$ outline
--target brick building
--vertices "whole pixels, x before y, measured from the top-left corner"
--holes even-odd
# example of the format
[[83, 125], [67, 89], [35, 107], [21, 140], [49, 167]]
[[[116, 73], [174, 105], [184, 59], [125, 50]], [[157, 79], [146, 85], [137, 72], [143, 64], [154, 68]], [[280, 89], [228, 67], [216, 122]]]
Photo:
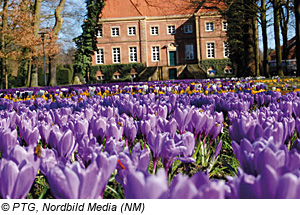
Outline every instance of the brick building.
[[148, 68], [147, 80], [156, 80], [173, 79], [178, 77], [189, 68], [193, 68], [194, 71], [188, 71], [190, 74], [203, 73], [199, 67], [197, 72], [195, 67], [188, 67], [188, 65], [198, 65], [202, 59], [222, 59], [227, 58], [229, 53], [226, 44], [226, 38], [227, 22], [217, 12], [202, 8], [198, 9], [191, 8], [184, 0], [147, 0], [107, 0], [100, 21], [103, 27], [98, 30], [97, 39], [97, 45], [98, 49], [93, 58], [93, 65], [99, 65], [103, 64], [107, 65], [114, 64], [143, 63]]

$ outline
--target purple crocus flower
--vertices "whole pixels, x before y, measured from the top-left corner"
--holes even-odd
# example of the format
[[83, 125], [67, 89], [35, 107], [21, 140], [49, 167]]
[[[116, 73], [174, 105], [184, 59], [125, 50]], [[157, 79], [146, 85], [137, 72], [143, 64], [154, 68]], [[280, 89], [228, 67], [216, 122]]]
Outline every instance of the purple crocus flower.
[[150, 120], [141, 120], [140, 123], [141, 132], [145, 140], [147, 140], [148, 136], [147, 138], [149, 132], [150, 132], [152, 128], [151, 129]]
[[183, 134], [185, 131], [187, 125], [190, 121], [192, 117], [193, 112], [189, 110], [185, 109], [183, 111], [179, 108], [176, 108], [174, 112], [174, 118], [177, 122], [178, 127], [180, 134]]
[[102, 187], [100, 187], [101, 183], [101, 178], [102, 172], [98, 170], [98, 169], [96, 164], [90, 165], [85, 169], [82, 168], [78, 162], [74, 162], [70, 167], [63, 165], [58, 165], [52, 168], [47, 174], [47, 178], [52, 192], [55, 198], [70, 199], [90, 199], [99, 198], [101, 192]]
[[134, 171], [128, 174], [127, 179], [127, 183], [124, 187], [125, 191], [125, 197], [128, 199], [164, 199], [168, 198], [169, 193], [168, 182], [167, 177], [163, 169], [159, 169], [156, 175], [150, 175], [150, 176], [142, 172]]
[[100, 186], [99, 184], [100, 194], [101, 198], [103, 198], [104, 191], [109, 180], [112, 174], [116, 168], [117, 162], [117, 157], [116, 155], [110, 156], [106, 154], [108, 153], [99, 153], [96, 155], [95, 162], [99, 170], [101, 173]]
[[117, 176], [116, 174], [116, 179], [122, 186], [126, 184], [127, 182], [127, 176], [130, 172], [135, 171], [137, 171], [146, 172], [148, 168], [149, 164], [149, 156], [150, 158], [149, 152], [146, 148], [142, 150], [141, 151], [141, 147], [139, 143], [137, 143], [133, 148], [131, 153], [130, 155], [128, 147], [125, 147], [124, 152], [119, 153], [118, 159], [119, 158], [117, 167], [118, 171]]
[[85, 108], [84, 111], [85, 118], [89, 123], [90, 121], [93, 116], [94, 112], [92, 108]]
[[20, 165], [24, 159], [31, 163], [34, 168], [35, 172], [37, 172], [40, 167], [41, 160], [39, 154], [39, 150], [38, 148], [31, 145], [27, 147], [21, 147], [20, 145], [16, 145], [10, 152], [7, 158], [8, 159], [13, 161], [18, 165]]
[[0, 160], [0, 192], [1, 198], [10, 199], [25, 199], [34, 181], [37, 172], [34, 167], [32, 163], [26, 159], [23, 160], [18, 164], [11, 160], [7, 160], [3, 158], [3, 159]]
[[97, 142], [96, 138], [89, 138], [86, 134], [82, 139], [78, 141], [78, 154], [76, 155], [77, 161], [79, 161], [82, 166], [85, 167], [89, 165], [92, 159], [94, 151], [95, 152], [101, 152], [103, 147], [103, 145], [99, 146], [97, 143]]
[[55, 149], [58, 153], [58, 156], [61, 157], [69, 158], [72, 153], [76, 151], [77, 147], [77, 142], [75, 142], [75, 139], [71, 130], [69, 129], [68, 129], [62, 133], [58, 129], [54, 129], [50, 132], [49, 143], [50, 141], [50, 146]]
[[41, 155], [41, 160], [40, 169], [43, 174], [46, 175], [48, 171], [56, 165], [58, 161], [57, 160], [57, 152], [53, 149], [43, 149]]
[[170, 139], [166, 138], [162, 145], [161, 157], [162, 161], [164, 167], [166, 172], [170, 169], [176, 157], [182, 155], [186, 152], [187, 148], [180, 143], [175, 144], [174, 139]]
[[7, 157], [10, 152], [14, 147], [15, 146], [19, 144], [18, 139], [18, 137], [17, 130], [9, 131], [11, 130], [1, 129], [0, 132], [0, 150], [2, 154], [2, 157]]
[[150, 149], [152, 153], [153, 161], [153, 172], [155, 172], [156, 168], [157, 162], [160, 156], [162, 148], [162, 145], [165, 140], [167, 136], [167, 133], [163, 133], [155, 134], [154, 132], [150, 131], [148, 134], [148, 144]]
[[170, 138], [174, 138], [176, 133], [177, 127], [177, 123], [175, 119], [173, 118], [171, 119], [166, 123], [164, 131], [167, 132], [169, 132]]
[[99, 143], [102, 143], [104, 138], [106, 134], [106, 118], [97, 118], [95, 117], [91, 119], [91, 121], [90, 126], [93, 134], [97, 139]]
[[117, 141], [111, 137], [110, 137], [109, 141], [108, 139], [105, 145], [104, 152], [106, 152], [110, 154], [111, 155], [117, 155], [121, 152], [122, 152], [125, 145], [125, 141], [124, 140], [122, 141]]
[[133, 123], [126, 123], [125, 127], [124, 128], [124, 132], [127, 142], [128, 140], [129, 146], [133, 143], [133, 142], [137, 134], [137, 128], [135, 124]]
[[38, 126], [39, 132], [41, 136], [42, 141], [46, 144], [50, 143], [49, 142], [49, 138], [51, 130], [51, 126], [48, 124], [42, 122], [39, 126], [39, 128]]
[[180, 174], [177, 175], [173, 180], [170, 187], [170, 198], [177, 199], [190, 199], [194, 198], [207, 199], [224, 199], [225, 197], [225, 191], [229, 188], [225, 185], [225, 181], [212, 180], [210, 181], [207, 175], [202, 172], [199, 172], [195, 174], [190, 178], [189, 178]]
[[300, 198], [299, 192], [299, 184], [300, 180], [298, 171], [296, 174], [288, 172], [288, 173], [277, 171], [270, 166], [271, 165], [266, 165], [263, 170], [261, 174], [257, 176], [249, 175], [245, 173], [240, 169], [238, 171], [238, 177], [234, 178], [228, 177], [230, 192], [228, 192], [227, 197], [230, 198], [251, 199], [249, 198], [261, 199], [265, 198], [272, 199], [287, 199]]
[[74, 124], [74, 130], [71, 131], [73, 132], [75, 137], [76, 137], [76, 140], [82, 139], [85, 135], [88, 135], [89, 123], [86, 119], [82, 119], [84, 120], [76, 120]]
[[114, 124], [108, 124], [106, 130], [106, 138], [109, 139], [109, 137], [114, 137], [115, 140], [120, 141], [122, 140], [123, 131], [123, 127], [118, 128], [116, 124], [112, 123]]
[[186, 159], [189, 159], [186, 161], [191, 162], [190, 159], [193, 155], [195, 147], [195, 140], [194, 136], [191, 132], [187, 132], [181, 135], [176, 135], [174, 139], [175, 143], [178, 143], [178, 145], [185, 146], [186, 148], [187, 149], [183, 152], [182, 157], [178, 158], [179, 161], [185, 162]]
[[19, 128], [20, 134], [23, 138], [27, 145], [27, 146], [31, 145], [35, 145], [36, 146], [40, 137], [39, 131], [38, 128], [31, 125], [29, 121], [28, 123], [23, 120], [21, 123], [21, 126]]
[[191, 119], [191, 123], [190, 123], [192, 126], [193, 130], [190, 131], [194, 133], [195, 138], [197, 138], [200, 133], [204, 130], [203, 126], [204, 126], [207, 120], [208, 116], [205, 112], [194, 111], [194, 112]]

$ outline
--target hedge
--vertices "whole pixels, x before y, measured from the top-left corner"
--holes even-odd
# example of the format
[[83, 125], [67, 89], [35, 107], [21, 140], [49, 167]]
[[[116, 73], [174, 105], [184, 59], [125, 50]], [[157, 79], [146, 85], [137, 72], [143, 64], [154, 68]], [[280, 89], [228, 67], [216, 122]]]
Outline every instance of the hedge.
[[[100, 65], [92, 66], [90, 76], [90, 81], [94, 83], [101, 82], [98, 80], [96, 80], [95, 75], [97, 71], [101, 70], [101, 71], [104, 75], [105, 79], [104, 82], [117, 82], [130, 81], [130, 72], [131, 68], [134, 68], [135, 69], [137, 73], [139, 73], [145, 69], [144, 65], [141, 63], [133, 63], [131, 64], [122, 64], [104, 65]], [[115, 71], [119, 71], [121, 74], [121, 76], [119, 80], [115, 80], [112, 78]]]
[[66, 68], [60, 68], [58, 69], [57, 70], [56, 78], [57, 82], [57, 85], [67, 85], [71, 83], [72, 81], [72, 75], [70, 69]]
[[[217, 72], [216, 75], [216, 77], [227, 77], [234, 76], [236, 73], [236, 69], [237, 69], [236, 65], [233, 64], [230, 60], [231, 59], [208, 59], [204, 60], [201, 60], [200, 63], [203, 69], [206, 71], [212, 66]], [[231, 66], [233, 70], [233, 74], [229, 75], [224, 73], [224, 70], [227, 65], [229, 65]]]

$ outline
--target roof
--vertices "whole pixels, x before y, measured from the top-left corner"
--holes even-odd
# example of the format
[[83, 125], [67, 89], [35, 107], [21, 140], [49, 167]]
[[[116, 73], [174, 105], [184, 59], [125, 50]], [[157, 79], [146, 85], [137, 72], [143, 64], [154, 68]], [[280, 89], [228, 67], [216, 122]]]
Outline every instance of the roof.
[[120, 76], [121, 74], [120, 75], [119, 71], [114, 71], [116, 72], [112, 75], [116, 75]]
[[[290, 56], [288, 56], [288, 59], [295, 58], [296, 41], [296, 36], [294, 36], [294, 37], [289, 40], [288, 39], [287, 45], [288, 51]], [[275, 50], [269, 54], [271, 58], [271, 60], [274, 60], [276, 57], [276, 50]], [[281, 48], [282, 51], [283, 49], [283, 45], [279, 48]]]
[[[198, 7], [193, 6], [186, 0], [106, 0], [105, 5], [102, 11], [101, 18], [110, 18], [133, 17], [145, 16], [150, 17], [160, 16], [175, 15], [186, 15], [190, 14], [199, 13], [212, 12], [212, 9], [208, 9], [205, 7], [196, 8]], [[205, 5], [207, 6], [212, 5], [216, 5], [212, 3], [207, 3]], [[215, 3], [220, 7], [218, 3]]]
[[138, 74], [134, 68], [131, 69], [131, 74]]
[[95, 77], [100, 76], [104, 76], [104, 74], [99, 70], [98, 70], [95, 75]]

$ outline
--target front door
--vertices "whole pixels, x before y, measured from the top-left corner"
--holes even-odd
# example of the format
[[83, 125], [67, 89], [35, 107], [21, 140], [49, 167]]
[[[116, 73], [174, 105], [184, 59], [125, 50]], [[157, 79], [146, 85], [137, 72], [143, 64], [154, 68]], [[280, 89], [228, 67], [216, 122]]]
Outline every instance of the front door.
[[177, 70], [173, 68], [174, 69], [169, 69], [169, 80], [172, 80], [176, 79], [177, 74], [176, 76]]
[[176, 51], [169, 51], [169, 56], [170, 66], [175, 66], [176, 64]]

